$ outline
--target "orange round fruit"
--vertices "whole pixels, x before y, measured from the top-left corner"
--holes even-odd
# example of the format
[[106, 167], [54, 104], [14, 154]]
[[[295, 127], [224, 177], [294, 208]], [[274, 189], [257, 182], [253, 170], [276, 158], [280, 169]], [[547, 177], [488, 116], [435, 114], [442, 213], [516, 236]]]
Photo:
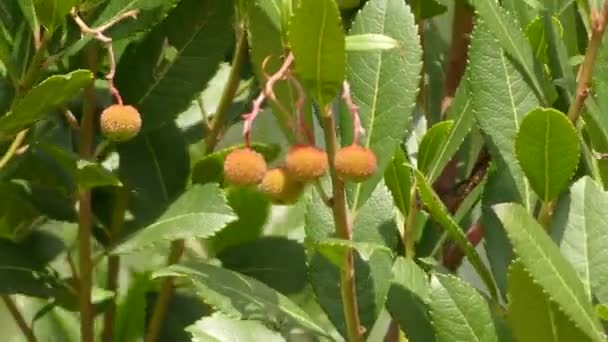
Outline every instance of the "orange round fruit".
[[377, 170], [377, 162], [375, 154], [369, 149], [359, 145], [353, 144], [337, 151], [334, 161], [336, 172], [342, 179], [355, 182], [361, 182], [366, 180], [372, 176]]
[[115, 104], [108, 107], [102, 112], [100, 119], [100, 126], [102, 134], [108, 139], [115, 142], [122, 142], [130, 140], [138, 134], [141, 128], [142, 122], [141, 117], [137, 109], [132, 106]]
[[327, 172], [328, 168], [328, 160], [326, 152], [313, 146], [307, 145], [298, 145], [291, 148], [285, 159], [285, 169], [290, 176], [294, 179], [301, 182], [308, 182], [317, 179]]
[[273, 204], [286, 205], [295, 203], [301, 195], [305, 188], [305, 184], [295, 180], [286, 172], [284, 168], [274, 168], [267, 171], [260, 185], [260, 190], [268, 196]]
[[227, 182], [239, 186], [246, 186], [259, 184], [263, 178], [267, 168], [266, 163], [262, 155], [249, 148], [235, 149], [227, 155], [224, 162], [224, 177]]

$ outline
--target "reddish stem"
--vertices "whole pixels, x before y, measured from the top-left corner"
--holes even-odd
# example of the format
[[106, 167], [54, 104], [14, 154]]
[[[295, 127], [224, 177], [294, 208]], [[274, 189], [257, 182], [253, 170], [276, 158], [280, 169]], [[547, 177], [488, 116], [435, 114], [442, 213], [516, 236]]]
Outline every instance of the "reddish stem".
[[342, 98], [347, 106], [348, 110], [351, 115], [353, 126], [353, 144], [358, 144], [360, 139], [360, 135], [365, 133], [365, 131], [361, 124], [359, 112], [359, 106], [355, 104], [353, 100], [349, 83], [345, 80], [343, 83], [343, 87]]

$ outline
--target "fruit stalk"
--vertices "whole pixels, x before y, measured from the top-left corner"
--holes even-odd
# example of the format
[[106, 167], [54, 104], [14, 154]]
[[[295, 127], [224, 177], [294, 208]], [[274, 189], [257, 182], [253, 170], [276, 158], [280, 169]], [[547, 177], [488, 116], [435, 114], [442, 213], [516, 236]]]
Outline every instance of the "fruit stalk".
[[[335, 121], [330, 107], [326, 107], [323, 112], [323, 125], [332, 183], [333, 192], [332, 209], [336, 233], [337, 237], [341, 239], [350, 240], [352, 232], [351, 225], [349, 221], [345, 195], [344, 183], [337, 174], [334, 163], [334, 158], [338, 149], [335, 131]], [[349, 249], [344, 260], [345, 266], [340, 272], [340, 286], [342, 302], [348, 337], [348, 341], [353, 342], [360, 342], [364, 340], [360, 329], [361, 325], [358, 310], [355, 279], [354, 256], [352, 249]]]

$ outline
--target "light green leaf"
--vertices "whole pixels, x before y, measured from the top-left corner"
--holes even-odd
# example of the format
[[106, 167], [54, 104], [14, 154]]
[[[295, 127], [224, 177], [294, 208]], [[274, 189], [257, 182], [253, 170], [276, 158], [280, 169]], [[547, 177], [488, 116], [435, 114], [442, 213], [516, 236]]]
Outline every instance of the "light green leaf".
[[229, 317], [239, 319], [255, 319], [271, 325], [280, 327], [285, 332], [297, 327], [325, 336], [325, 331], [316, 324], [306, 313], [288, 298], [256, 280], [243, 275], [214, 265], [202, 263], [189, 263], [184, 265], [174, 265], [154, 273], [152, 277], [177, 277], [186, 278], [191, 282], [200, 298], [205, 302]]
[[598, 316], [599, 317], [604, 321], [608, 321], [608, 304], [600, 304], [596, 305], [596, 312]]
[[[402, 0], [370, 0], [356, 17], [350, 31], [350, 35], [367, 34], [382, 34], [393, 38], [399, 42], [402, 48], [385, 51], [361, 52], [350, 52], [347, 57], [347, 78], [350, 83], [354, 101], [360, 108], [361, 124], [365, 131], [359, 143], [369, 148], [376, 154], [378, 165], [378, 172], [366, 182], [351, 185], [349, 196], [353, 210], [363, 205], [383, 176], [399, 143], [403, 141], [410, 122], [411, 114], [416, 101], [422, 60], [422, 52], [415, 19], [408, 6]], [[353, 127], [351, 118], [344, 108], [340, 122], [340, 133], [343, 145], [349, 145], [353, 140]]]
[[590, 302], [587, 297], [584, 287], [576, 271], [562, 256], [559, 250], [541, 226], [527, 212], [524, 208], [517, 204], [508, 203], [494, 206], [494, 210], [504, 226], [515, 251], [524, 267], [529, 271], [530, 275], [557, 304], [572, 321], [594, 341], [604, 341], [604, 336], [600, 330], [598, 322]]
[[608, 214], [608, 193], [589, 177], [585, 176], [576, 182], [570, 189], [570, 193], [559, 200], [555, 209], [551, 229], [551, 234], [554, 240], [558, 244], [563, 255], [569, 261], [579, 274], [587, 294], [587, 298], [591, 299], [593, 294], [600, 302], [608, 302], [608, 289], [605, 284], [608, 284], [608, 239], [608, 225], [606, 221]]
[[185, 329], [192, 334], [192, 342], [258, 342], [262, 341], [267, 342], [285, 342], [285, 339], [278, 333], [269, 329], [260, 322], [253, 320], [236, 320], [216, 314], [209, 317], [204, 317]]
[[147, 131], [157, 128], [172, 120], [180, 113], [189, 107], [194, 97], [202, 91], [213, 76], [231, 43], [233, 3], [222, 0], [182, 0], [162, 23], [156, 26], [141, 43], [130, 45], [123, 54], [118, 65], [116, 76], [116, 84], [125, 102], [138, 108], [142, 115], [143, 123], [142, 130]]
[[446, 116], [448, 120], [453, 120], [454, 124], [447, 137], [439, 149], [435, 154], [431, 163], [430, 161], [427, 177], [432, 184], [440, 175], [442, 171], [458, 150], [466, 137], [473, 127], [474, 118], [470, 90], [470, 85], [465, 74], [458, 88], [453, 102], [448, 111]]
[[227, 201], [221, 189], [215, 183], [205, 185], [195, 185], [176, 200], [156, 222], [135, 233], [111, 251], [115, 254], [123, 254], [137, 251], [161, 242], [189, 238], [203, 238], [212, 236], [237, 218], [227, 204]]
[[450, 120], [445, 120], [434, 125], [426, 132], [421, 141], [419, 146], [417, 166], [418, 168], [423, 174], [428, 175], [429, 170], [432, 165], [432, 163], [437, 157], [440, 152], [440, 149], [444, 146], [453, 127], [454, 122]]
[[428, 304], [430, 301], [430, 287], [427, 275], [413, 260], [399, 257], [393, 265], [393, 281], [387, 299], [387, 307], [391, 314], [404, 332], [410, 342], [433, 342], [436, 340], [435, 335], [435, 331], [431, 323]]
[[293, 15], [289, 22], [289, 42], [296, 62], [295, 66], [297, 74], [314, 99], [323, 107], [333, 100], [341, 89], [345, 71], [345, 40], [342, 28], [339, 10], [334, 0], [308, 0], [300, 2], [299, 6], [294, 10]]
[[71, 8], [78, 4], [78, 0], [33, 0], [36, 17], [40, 22], [49, 32], [51, 34], [60, 26], [64, 24], [66, 17], [70, 11]]
[[369, 262], [374, 253], [385, 253], [392, 258], [392, 251], [385, 246], [377, 244], [361, 242], [356, 242], [348, 240], [330, 238], [320, 242], [320, 243], [315, 246], [320, 255], [324, 256], [325, 258], [344, 271], [345, 269], [345, 262], [348, 251], [355, 250], [364, 262]]
[[430, 313], [437, 335], [437, 342], [470, 341], [474, 342], [481, 341], [486, 342], [499, 341], [490, 309], [485, 299], [472, 287], [456, 277], [449, 275], [434, 274], [431, 278]]
[[394, 49], [400, 47], [400, 42], [386, 35], [380, 34], [368, 33], [366, 34], [362, 34], [350, 35], [346, 37], [345, 45], [346, 51], [350, 52], [353, 51], [374, 51], [389, 50]]
[[484, 27], [491, 32], [493, 36], [497, 39], [501, 46], [522, 68], [526, 78], [532, 83], [533, 89], [539, 99], [540, 98], [545, 105], [550, 105], [557, 95], [555, 89], [548, 79], [541, 65], [535, 60], [533, 52], [524, 34], [519, 28], [513, 15], [505, 10], [494, 0], [474, 0], [473, 3], [477, 12], [484, 23]]
[[479, 255], [468, 240], [463, 231], [450, 215], [445, 206], [435, 193], [420, 171], [410, 167], [414, 173], [421, 200], [425, 205], [432, 219], [442, 227], [463, 251], [466, 256], [482, 279], [492, 297], [496, 299], [496, 286], [491, 274], [481, 259]]
[[514, 262], [509, 269], [509, 292], [508, 319], [515, 335], [519, 341], [589, 341], [588, 337], [583, 334], [573, 323], [566, 318], [563, 312], [559, 310], [556, 304], [552, 302], [548, 296], [539, 285], [535, 284], [533, 280], [527, 272], [519, 262]]
[[[539, 106], [539, 102], [534, 95], [533, 90], [529, 87], [519, 69], [505, 54], [487, 28], [488, 24], [479, 22], [474, 30], [470, 50], [470, 80], [472, 103], [476, 120], [489, 146], [489, 150], [494, 160], [501, 159], [508, 170], [519, 195], [517, 201], [524, 204], [527, 208], [532, 209], [534, 204], [534, 195], [516, 158], [514, 143], [522, 118], [531, 110]], [[494, 2], [489, 0], [485, 2]]]
[[410, 209], [411, 195], [413, 179], [409, 167], [406, 166], [407, 160], [405, 156], [405, 152], [400, 148], [395, 150], [395, 154], [392, 160], [389, 164], [385, 172], [384, 180], [393, 197], [395, 205], [405, 217]]
[[59, 147], [55, 145], [45, 144], [40, 144], [39, 147], [46, 152], [62, 166], [72, 177], [78, 186], [83, 189], [105, 186], [122, 186], [122, 184], [118, 178], [110, 171], [106, 169], [101, 165], [90, 161], [80, 159], [75, 155], [63, 150]]
[[[534, 54], [537, 60], [543, 63], [548, 63], [549, 59], [548, 51], [549, 47], [548, 39], [548, 34], [543, 17], [537, 17], [534, 21], [527, 26], [525, 33], [533, 48]], [[558, 18], [554, 17], [551, 17], [553, 28], [559, 31], [554, 33], [563, 38], [563, 28]]]
[[554, 109], [537, 108], [529, 112], [522, 121], [515, 143], [515, 151], [519, 162], [531, 186], [537, 194], [546, 203], [555, 199], [566, 186], [576, 170], [579, 160], [579, 144], [576, 130], [564, 114]]
[[77, 70], [68, 74], [51, 76], [43, 81], [32, 89], [20, 100], [16, 104], [11, 112], [0, 119], [0, 136], [5, 135], [12, 135], [44, 118], [48, 112], [62, 104], [78, 93], [78, 91], [90, 83], [93, 78], [93, 74], [87, 70]]

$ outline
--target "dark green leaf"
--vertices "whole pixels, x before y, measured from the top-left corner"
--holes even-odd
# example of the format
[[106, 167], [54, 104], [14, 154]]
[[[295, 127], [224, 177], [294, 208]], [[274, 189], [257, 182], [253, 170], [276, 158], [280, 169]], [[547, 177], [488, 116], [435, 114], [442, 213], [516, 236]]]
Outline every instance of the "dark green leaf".
[[129, 287], [124, 297], [119, 300], [117, 304], [116, 324], [114, 330], [114, 341], [133, 342], [142, 337], [145, 329], [146, 294], [150, 289], [153, 282], [151, 281], [148, 273], [133, 273], [130, 279]]
[[496, 298], [496, 286], [491, 274], [481, 259], [479, 255], [468, 240], [463, 231], [450, 215], [447, 209], [430, 186], [420, 171], [416, 170], [411, 166], [414, 173], [421, 200], [425, 204], [427, 209], [433, 220], [439, 224], [443, 228], [462, 250], [482, 279], [492, 297]]
[[202, 300], [230, 317], [242, 319], [257, 319], [286, 331], [294, 327], [299, 327], [309, 331], [324, 335], [324, 331], [301, 309], [285, 296], [273, 290], [257, 280], [223, 268], [203, 263], [192, 263], [185, 265], [177, 265], [171, 266], [166, 269], [155, 272], [154, 277], [185, 277], [191, 282]]
[[120, 178], [127, 187], [131, 189], [129, 202], [130, 210], [135, 217], [135, 225], [140, 228], [150, 224], [166, 209], [168, 205], [184, 191], [190, 168], [186, 144], [180, 130], [174, 125], [168, 125], [159, 130], [145, 134], [141, 134], [131, 141], [118, 145], [118, 151], [120, 158], [120, 167], [119, 172]]
[[608, 237], [608, 225], [606, 225], [606, 217], [608, 217], [608, 193], [589, 177], [583, 177], [572, 186], [568, 195], [561, 198], [558, 203], [554, 212], [551, 229], [551, 234], [554, 240], [560, 247], [561, 252], [577, 271], [582, 281], [588, 298], [595, 296], [600, 302], [608, 302], [608, 289], [605, 285], [608, 281]]
[[33, 0], [36, 17], [45, 28], [52, 34], [57, 28], [65, 23], [66, 16], [69, 14], [71, 8], [77, 5], [78, 0]]
[[0, 136], [5, 135], [12, 135], [42, 119], [47, 115], [50, 110], [57, 107], [78, 93], [79, 90], [89, 84], [93, 78], [93, 74], [87, 70], [77, 70], [68, 74], [51, 76], [43, 81], [31, 90], [20, 100], [15, 105], [12, 111], [7, 115], [0, 119]]
[[417, 20], [421, 20], [428, 19], [446, 12], [448, 8], [439, 1], [437, 0], [410, 0], [408, 2], [412, 8], [412, 9]]
[[341, 88], [345, 75], [345, 39], [343, 34], [339, 10], [334, 0], [309, 0], [300, 2], [289, 22], [289, 42], [296, 62], [295, 66], [297, 74], [314, 99], [323, 107], [333, 100]]
[[223, 267], [246, 275], [256, 279], [285, 295], [301, 292], [307, 282], [307, 271], [305, 255], [303, 246], [296, 241], [280, 237], [262, 237], [256, 240], [239, 245], [227, 248], [217, 256], [222, 262]]
[[501, 204], [494, 207], [495, 212], [504, 225], [515, 252], [519, 257], [523, 265], [529, 272], [534, 281], [539, 284], [551, 299], [556, 302], [566, 315], [571, 320], [594, 341], [603, 341], [604, 339], [594, 312], [583, 285], [576, 271], [562, 256], [559, 250], [540, 225], [527, 212], [524, 208], [517, 204]]
[[396, 207], [400, 210], [403, 215], [407, 215], [410, 209], [411, 194], [412, 188], [412, 176], [410, 170], [406, 165], [407, 160], [405, 156], [405, 152], [400, 148], [395, 150], [395, 154], [392, 160], [389, 164], [385, 172], [384, 179], [386, 184], [392, 195]]
[[[350, 35], [363, 34], [384, 34], [400, 42], [401, 48], [387, 51], [352, 52], [347, 55], [347, 78], [350, 83], [354, 102], [360, 107], [361, 124], [365, 132], [360, 142], [364, 146], [372, 149], [378, 159], [378, 172], [366, 182], [353, 185], [349, 196], [353, 208], [357, 209], [363, 205], [383, 176], [399, 143], [403, 140], [410, 121], [411, 113], [416, 102], [422, 57], [422, 53], [415, 19], [408, 6], [402, 0], [369, 0], [356, 18], [350, 31]], [[350, 144], [353, 139], [353, 125], [349, 114], [343, 111], [340, 124], [340, 132], [343, 146]]]
[[400, 257], [395, 262], [393, 266], [393, 280], [387, 300], [387, 307], [391, 314], [397, 321], [400, 327], [404, 332], [409, 341], [414, 342], [435, 342], [435, 332], [430, 319], [428, 306], [429, 300], [430, 288], [428, 278], [426, 274], [414, 261]]
[[579, 144], [576, 130], [565, 115], [557, 110], [537, 108], [529, 112], [522, 121], [515, 143], [515, 151], [521, 167], [535, 192], [546, 203], [555, 199], [566, 186], [576, 170], [579, 159]]
[[203, 238], [212, 236], [237, 218], [229, 207], [222, 191], [215, 183], [205, 185], [195, 185], [176, 200], [155, 223], [135, 233], [113, 249], [112, 253], [119, 254], [134, 252], [159, 243], [178, 239], [193, 238]]
[[[548, 63], [549, 59], [548, 50], [549, 46], [548, 39], [548, 34], [542, 17], [538, 17], [531, 23], [526, 27], [526, 31], [525, 33], [533, 48], [534, 54], [537, 60], [543, 63]], [[563, 28], [558, 18], [552, 17], [553, 24], [553, 28], [559, 31], [555, 33], [561, 38], [563, 35]]]
[[431, 279], [430, 308], [430, 314], [437, 333], [437, 341], [441, 342], [464, 341], [488, 341], [499, 341], [489, 305], [485, 299], [472, 287], [456, 277], [449, 275], [434, 274]]
[[453, 128], [454, 122], [450, 120], [446, 120], [434, 125], [426, 132], [421, 141], [419, 146], [417, 162], [417, 167], [424, 175], [428, 176], [429, 170], [432, 165], [432, 162], [437, 158], [441, 148], [446, 144], [449, 134]]
[[231, 42], [230, 36], [233, 11], [232, 3], [222, 0], [183, 0], [179, 4], [162, 23], [155, 27], [141, 43], [129, 46], [122, 56], [117, 69], [116, 84], [125, 102], [138, 108], [143, 118], [143, 130], [151, 130], [171, 121], [181, 112], [188, 108], [195, 96], [203, 90], [214, 74]]

